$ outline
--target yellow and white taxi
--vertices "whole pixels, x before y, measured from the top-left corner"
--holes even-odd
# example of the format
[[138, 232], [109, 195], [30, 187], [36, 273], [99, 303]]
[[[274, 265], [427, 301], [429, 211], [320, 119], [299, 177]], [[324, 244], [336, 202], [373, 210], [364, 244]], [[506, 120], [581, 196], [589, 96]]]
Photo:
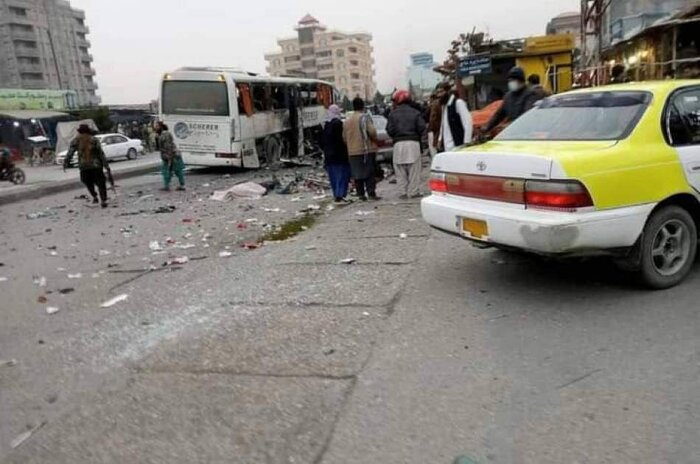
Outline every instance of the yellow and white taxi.
[[644, 82], [583, 89], [550, 97], [515, 121], [490, 143], [437, 155], [433, 161], [430, 181], [431, 195], [422, 201], [422, 215], [431, 226], [481, 244], [541, 254], [568, 257], [603, 254], [615, 256], [625, 268], [638, 272], [644, 283], [653, 288], [666, 288], [677, 284], [687, 276], [695, 260], [700, 222], [700, 80]]

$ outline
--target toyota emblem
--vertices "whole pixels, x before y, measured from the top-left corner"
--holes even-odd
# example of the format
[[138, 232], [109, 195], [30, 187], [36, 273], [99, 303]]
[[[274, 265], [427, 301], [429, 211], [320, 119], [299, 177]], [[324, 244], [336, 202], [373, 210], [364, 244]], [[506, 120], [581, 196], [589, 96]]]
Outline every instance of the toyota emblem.
[[487, 164], [483, 161], [479, 161], [476, 165], [477, 169], [480, 171], [485, 171], [487, 168]]

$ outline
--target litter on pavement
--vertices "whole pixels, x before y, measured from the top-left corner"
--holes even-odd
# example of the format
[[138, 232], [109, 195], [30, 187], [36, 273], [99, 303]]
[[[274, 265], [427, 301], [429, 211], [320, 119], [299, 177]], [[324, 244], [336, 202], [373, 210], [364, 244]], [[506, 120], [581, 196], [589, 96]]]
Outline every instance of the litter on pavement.
[[0, 360], [0, 367], [11, 367], [17, 365], [17, 360], [15, 359], [10, 359], [8, 360]]
[[149, 244], [149, 249], [153, 251], [162, 251], [163, 249], [162, 245], [157, 241], [151, 241]]
[[38, 425], [17, 436], [11, 443], [11, 448], [15, 449], [22, 445], [25, 441], [29, 439], [32, 435], [46, 424], [46, 422], [43, 422]]
[[4, 282], [8, 281], [8, 278], [3, 276], [1, 277], [0, 278], [0, 282]]
[[375, 213], [374, 211], [357, 211], [355, 214], [355, 215], [360, 216], [367, 216], [371, 215]]
[[26, 214], [26, 218], [30, 220], [53, 217], [57, 215], [58, 214], [54, 211], [46, 210], [47, 211], [42, 211], [31, 213]]
[[354, 258], [348, 258], [340, 261], [341, 264], [352, 264], [356, 263], [356, 259]]
[[60, 309], [57, 307], [48, 307], [46, 308], [46, 312], [48, 315], [52, 315], [58, 313]]
[[82, 278], [82, 274], [81, 273], [77, 273], [75, 274], [68, 274], [67, 278], [68, 277], [70, 279], [80, 279]]
[[125, 301], [128, 299], [128, 294], [121, 294], [101, 304], [100, 308], [108, 308], [113, 306], [118, 303]]
[[408, 238], [408, 234], [404, 233], [401, 233], [399, 236], [400, 239], [406, 239]]
[[33, 282], [40, 287], [44, 287], [47, 285], [47, 281], [46, 277], [42, 276], [35, 276]]
[[229, 251], [223, 251], [219, 252], [219, 257], [220, 257], [224, 258], [233, 256], [233, 253]]

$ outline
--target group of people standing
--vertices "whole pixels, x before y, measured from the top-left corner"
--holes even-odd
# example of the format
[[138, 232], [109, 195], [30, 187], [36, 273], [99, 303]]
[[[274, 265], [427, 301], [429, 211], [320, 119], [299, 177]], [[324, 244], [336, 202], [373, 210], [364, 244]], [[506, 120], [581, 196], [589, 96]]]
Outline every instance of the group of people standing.
[[350, 202], [347, 198], [351, 178], [353, 179], [358, 197], [361, 201], [379, 200], [376, 191], [376, 180], [377, 168], [376, 155], [378, 150], [377, 141], [377, 132], [371, 117], [365, 110], [364, 101], [360, 98], [355, 98], [352, 103], [354, 112], [343, 123], [341, 107], [332, 104], [328, 109], [326, 120], [323, 128], [322, 147], [324, 154], [324, 164], [328, 173], [334, 197], [337, 203], [343, 203]]
[[[336, 203], [346, 203], [351, 179], [353, 180], [357, 196], [360, 201], [375, 201], [380, 199], [376, 193], [378, 137], [371, 115], [365, 111], [365, 102], [359, 97], [352, 100], [353, 112], [343, 122], [341, 108], [332, 104], [328, 109], [326, 121], [323, 128], [322, 147], [324, 154], [324, 163], [328, 174]], [[394, 168], [401, 193], [401, 199], [420, 197], [421, 149], [420, 141], [426, 129], [426, 124], [420, 111], [412, 106], [410, 95], [407, 91], [399, 91], [394, 94], [394, 108], [389, 115], [386, 129], [387, 133], [394, 141], [393, 156]]]

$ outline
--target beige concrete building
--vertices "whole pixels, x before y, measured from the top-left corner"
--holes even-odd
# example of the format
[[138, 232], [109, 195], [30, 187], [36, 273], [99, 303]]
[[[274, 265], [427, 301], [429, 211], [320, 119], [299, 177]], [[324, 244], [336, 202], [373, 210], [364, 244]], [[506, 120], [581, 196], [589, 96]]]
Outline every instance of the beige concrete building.
[[342, 94], [352, 98], [358, 95], [368, 100], [372, 98], [376, 90], [373, 51], [371, 34], [363, 33], [347, 33], [328, 29], [312, 16], [307, 15], [296, 25], [297, 36], [278, 40], [281, 51], [266, 54], [267, 72], [274, 76], [300, 76], [320, 79], [333, 83]]
[[81, 10], [72, 8], [69, 2], [64, 0], [0, 0], [0, 55], [2, 62], [0, 69], [0, 88], [23, 89], [67, 90], [76, 92], [78, 100], [77, 104], [81, 106], [91, 106], [100, 104], [100, 98], [96, 95], [97, 86], [90, 49], [91, 45], [87, 37], [90, 32], [85, 21], [85, 13]]
[[551, 19], [546, 28], [546, 35], [572, 34], [575, 38], [575, 46], [580, 49], [581, 43], [581, 12], [565, 12]]

